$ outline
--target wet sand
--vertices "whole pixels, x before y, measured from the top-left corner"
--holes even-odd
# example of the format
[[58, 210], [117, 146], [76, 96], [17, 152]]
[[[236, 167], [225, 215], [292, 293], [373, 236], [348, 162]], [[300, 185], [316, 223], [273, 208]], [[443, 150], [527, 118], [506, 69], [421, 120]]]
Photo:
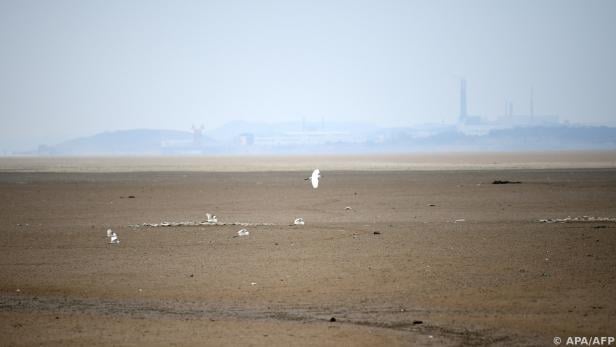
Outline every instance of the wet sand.
[[498, 152], [450, 153], [446, 152], [378, 155], [323, 155], [313, 156], [309, 155], [295, 156], [175, 156], [115, 157], [111, 156], [95, 157], [8, 157], [0, 158], [0, 172], [90, 172], [94, 173], [109, 172], [232, 172], [312, 171], [316, 166], [326, 171], [352, 170], [356, 171], [480, 170], [525, 169], [616, 168], [616, 151], [559, 151], [557, 152]]
[[[247, 172], [148, 170], [133, 172], [83, 172], [10, 172], [4, 161], [0, 175], [0, 331], [4, 345], [369, 345], [552, 345], [553, 336], [616, 336], [616, 222], [538, 223], [538, 219], [580, 216], [616, 217], [616, 172], [605, 159], [602, 168], [503, 169], [449, 170], [369, 170], [325, 170], [321, 186], [315, 191], [302, 179], [308, 174], [297, 169]], [[242, 222], [267, 225], [247, 226], [250, 236], [235, 237], [241, 226], [225, 225], [154, 228], [133, 226], [137, 224], [204, 220], [207, 211], [216, 214], [220, 222]], [[113, 228], [121, 239], [120, 245], [109, 245], [105, 230]], [[306, 226], [289, 226], [296, 217], [304, 217]], [[496, 179], [523, 182], [519, 184], [492, 185]]]

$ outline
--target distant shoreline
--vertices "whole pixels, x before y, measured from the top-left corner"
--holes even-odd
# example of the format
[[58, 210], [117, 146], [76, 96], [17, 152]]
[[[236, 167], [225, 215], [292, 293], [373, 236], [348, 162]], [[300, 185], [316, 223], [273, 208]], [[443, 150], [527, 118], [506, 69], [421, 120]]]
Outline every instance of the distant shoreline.
[[616, 168], [616, 151], [560, 151], [556, 152], [470, 152], [448, 153], [425, 153], [378, 155], [309, 155], [283, 156], [117, 156], [67, 157], [0, 157], [0, 173], [13, 172], [52, 172], [56, 173], [83, 172], [183, 172], [256, 172], [279, 171], [306, 171], [317, 167], [324, 171], [342, 170], [375, 171], [456, 170], [527, 169], [589, 169]]

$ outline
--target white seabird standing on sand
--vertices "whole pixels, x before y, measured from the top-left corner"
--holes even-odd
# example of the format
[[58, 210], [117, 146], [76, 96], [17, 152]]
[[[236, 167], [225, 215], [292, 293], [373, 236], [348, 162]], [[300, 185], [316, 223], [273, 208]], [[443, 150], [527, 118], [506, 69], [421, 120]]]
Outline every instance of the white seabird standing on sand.
[[113, 244], [119, 244], [120, 242], [120, 241], [116, 233], [114, 232], [112, 232], [110, 236], [110, 243]]
[[319, 180], [321, 178], [320, 171], [319, 169], [315, 169], [310, 177], [309, 177], [304, 180], [310, 180], [312, 185], [314, 189], [318, 188]]
[[107, 237], [110, 238], [113, 232], [112, 229], [107, 229]]
[[206, 213], [207, 221], [208, 223], [212, 224], [216, 224], [218, 221], [216, 215], [212, 216], [210, 213]]

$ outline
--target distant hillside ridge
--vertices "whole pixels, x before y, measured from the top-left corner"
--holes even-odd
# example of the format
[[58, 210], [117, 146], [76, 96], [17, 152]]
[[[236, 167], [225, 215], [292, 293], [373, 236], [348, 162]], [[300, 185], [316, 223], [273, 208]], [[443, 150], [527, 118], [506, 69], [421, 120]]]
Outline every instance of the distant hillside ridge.
[[138, 129], [107, 132], [71, 140], [52, 146], [40, 146], [38, 150], [24, 154], [53, 155], [225, 155], [248, 154], [304, 154], [319, 153], [340, 154], [469, 151], [524, 151], [563, 150], [616, 150], [616, 128], [603, 126], [584, 126], [570, 125], [517, 127], [501, 129], [472, 129], [453, 126], [433, 125], [399, 128], [381, 128], [362, 123], [341, 123], [328, 125], [293, 123], [265, 123], [236, 121], [205, 133], [173, 130]]
[[203, 145], [212, 142], [209, 138], [202, 134], [197, 140], [192, 132], [175, 130], [151, 129], [132, 129], [128, 130], [121, 130], [101, 133], [90, 136], [78, 138], [66, 141], [53, 146], [43, 146], [39, 147], [39, 154], [64, 155], [125, 155], [150, 154], [154, 155], [177, 151], [196, 151]]

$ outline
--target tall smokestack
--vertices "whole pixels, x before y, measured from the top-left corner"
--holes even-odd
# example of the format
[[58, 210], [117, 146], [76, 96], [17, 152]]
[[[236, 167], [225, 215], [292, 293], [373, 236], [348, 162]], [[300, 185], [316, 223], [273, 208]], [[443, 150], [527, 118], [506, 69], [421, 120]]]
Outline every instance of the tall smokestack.
[[467, 105], [466, 84], [466, 80], [462, 78], [460, 88], [460, 111], [459, 118], [460, 122], [465, 122], [467, 117]]
[[534, 117], [534, 90], [531, 86], [530, 99], [530, 114], [532, 120]]

